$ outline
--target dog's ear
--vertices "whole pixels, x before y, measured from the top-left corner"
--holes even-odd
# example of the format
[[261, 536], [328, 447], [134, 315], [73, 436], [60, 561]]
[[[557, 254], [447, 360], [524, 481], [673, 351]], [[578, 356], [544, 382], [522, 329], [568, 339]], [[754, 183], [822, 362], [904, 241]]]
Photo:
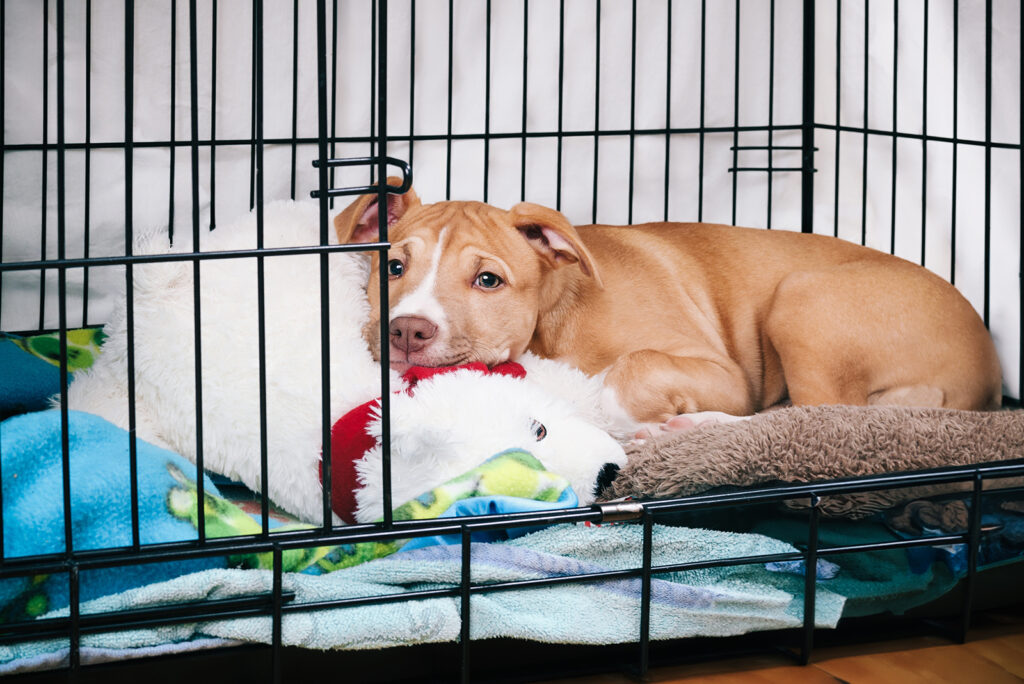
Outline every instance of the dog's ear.
[[[348, 244], [378, 242], [378, 221], [379, 211], [377, 194], [367, 194], [358, 197], [353, 203], [334, 218], [334, 226], [340, 244]], [[387, 216], [387, 223], [389, 227], [400, 219], [410, 208], [422, 204], [414, 190], [410, 188], [404, 195], [388, 195]], [[394, 177], [388, 177], [388, 185], [397, 186], [402, 183], [401, 179]]]
[[557, 268], [568, 264], [577, 263], [584, 274], [593, 278], [601, 285], [601, 280], [592, 256], [569, 221], [558, 211], [528, 202], [521, 202], [508, 211], [513, 225], [527, 241], [550, 266]]

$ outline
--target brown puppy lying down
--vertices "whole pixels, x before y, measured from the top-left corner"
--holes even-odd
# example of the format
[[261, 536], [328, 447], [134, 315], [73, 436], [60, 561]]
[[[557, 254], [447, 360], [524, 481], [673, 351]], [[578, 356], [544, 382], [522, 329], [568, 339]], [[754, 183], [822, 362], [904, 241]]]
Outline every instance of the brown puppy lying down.
[[[478, 360], [492, 366], [518, 357], [526, 351], [566, 362], [590, 374], [604, 373], [606, 411], [636, 423], [664, 423], [681, 414], [712, 410], [745, 416], [788, 399], [794, 404], [888, 404], [976, 409], [998, 408], [1001, 397], [1000, 367], [992, 340], [972, 306], [947, 282], [923, 268], [893, 256], [831, 237], [707, 224], [653, 223], [634, 226], [573, 226], [558, 211], [524, 202], [507, 211], [479, 202], [452, 201], [424, 205], [412, 190], [388, 198], [389, 353], [393, 367], [454, 365]], [[341, 243], [376, 242], [378, 214], [376, 194], [359, 198], [334, 219]], [[375, 355], [381, 354], [377, 254], [367, 292], [374, 312], [365, 333]]]

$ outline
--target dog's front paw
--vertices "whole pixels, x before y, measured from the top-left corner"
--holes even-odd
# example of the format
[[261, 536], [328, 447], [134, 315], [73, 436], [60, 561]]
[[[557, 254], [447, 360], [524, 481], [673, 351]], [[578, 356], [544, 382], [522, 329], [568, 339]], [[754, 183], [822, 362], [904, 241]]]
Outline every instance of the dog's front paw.
[[738, 416], [716, 411], [706, 411], [678, 415], [662, 423], [646, 423], [640, 426], [633, 438], [637, 440], [645, 440], [666, 433], [676, 433], [694, 429], [709, 424], [724, 424], [739, 421], [749, 420], [752, 416]]

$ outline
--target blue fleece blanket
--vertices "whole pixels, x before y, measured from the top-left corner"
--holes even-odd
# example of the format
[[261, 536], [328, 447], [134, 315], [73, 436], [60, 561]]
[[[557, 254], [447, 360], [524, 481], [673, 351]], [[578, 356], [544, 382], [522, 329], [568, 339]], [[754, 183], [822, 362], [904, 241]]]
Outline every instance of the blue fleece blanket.
[[[3, 541], [4, 559], [65, 552], [64, 482], [60, 411], [50, 410], [17, 416], [0, 423], [0, 474], [3, 484]], [[128, 433], [92, 414], [70, 411], [68, 417], [72, 549], [79, 550], [127, 547], [133, 543]], [[538, 461], [525, 452], [511, 451], [498, 454], [468, 473], [394, 510], [397, 519], [505, 513], [577, 506], [577, 500], [566, 480], [544, 470]], [[150, 544], [197, 539], [198, 497], [195, 466], [178, 455], [138, 439], [137, 462], [139, 543]], [[249, 554], [179, 562], [128, 566], [81, 572], [80, 596], [83, 602], [206, 569], [231, 567], [253, 569], [270, 567], [270, 554]], [[436, 537], [285, 551], [282, 565], [286, 572], [325, 573], [389, 555], [403, 549], [460, 542], [458, 537]], [[69, 604], [67, 575], [32, 575], [0, 581], [0, 623], [29, 619]], [[252, 515], [222, 496], [215, 484], [204, 474], [206, 535], [211, 538], [261, 533], [257, 512]], [[293, 520], [270, 520], [275, 530], [304, 529], [312, 527]], [[507, 538], [508, 534], [483, 533], [474, 542]], [[524, 489], [522, 482], [537, 483], [536, 492]], [[527, 530], [512, 530], [512, 536]]]
[[[16, 416], [0, 423], [0, 474], [2, 478], [3, 550], [5, 559], [44, 554], [57, 554], [65, 552], [63, 461], [60, 411], [50, 410]], [[71, 518], [71, 546], [77, 550], [126, 547], [132, 544], [132, 524], [129, 443], [128, 433], [94, 415], [72, 411], [68, 415]], [[139, 542], [146, 544], [196, 539], [198, 530], [188, 521], [172, 513], [167, 496], [185, 474], [194, 481], [196, 467], [181, 456], [138, 440], [137, 451]], [[80, 590], [83, 601], [204, 569], [227, 566], [224, 558], [209, 558], [196, 561], [131, 566], [82, 572]], [[35, 576], [0, 581], [0, 623], [30, 618], [68, 604], [68, 580], [65, 575]], [[209, 478], [203, 480], [208, 493], [220, 494]]]

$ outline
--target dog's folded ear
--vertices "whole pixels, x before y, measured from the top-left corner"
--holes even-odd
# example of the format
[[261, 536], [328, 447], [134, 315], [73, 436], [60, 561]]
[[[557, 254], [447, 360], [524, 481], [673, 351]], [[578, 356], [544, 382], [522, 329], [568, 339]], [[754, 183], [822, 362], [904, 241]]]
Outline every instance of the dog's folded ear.
[[577, 263], [584, 274], [593, 278], [601, 285], [601, 279], [592, 256], [569, 221], [558, 211], [528, 202], [521, 202], [508, 211], [512, 224], [545, 261], [554, 269], [565, 265]]
[[[334, 226], [340, 244], [349, 244], [375, 242], [379, 239], [378, 224], [379, 211], [377, 194], [367, 194], [358, 197], [353, 203], [334, 218]], [[390, 227], [397, 221], [411, 208], [422, 204], [412, 188], [403, 195], [387, 195], [387, 223]], [[387, 182], [388, 186], [399, 186], [402, 182], [398, 177], [389, 177]]]

